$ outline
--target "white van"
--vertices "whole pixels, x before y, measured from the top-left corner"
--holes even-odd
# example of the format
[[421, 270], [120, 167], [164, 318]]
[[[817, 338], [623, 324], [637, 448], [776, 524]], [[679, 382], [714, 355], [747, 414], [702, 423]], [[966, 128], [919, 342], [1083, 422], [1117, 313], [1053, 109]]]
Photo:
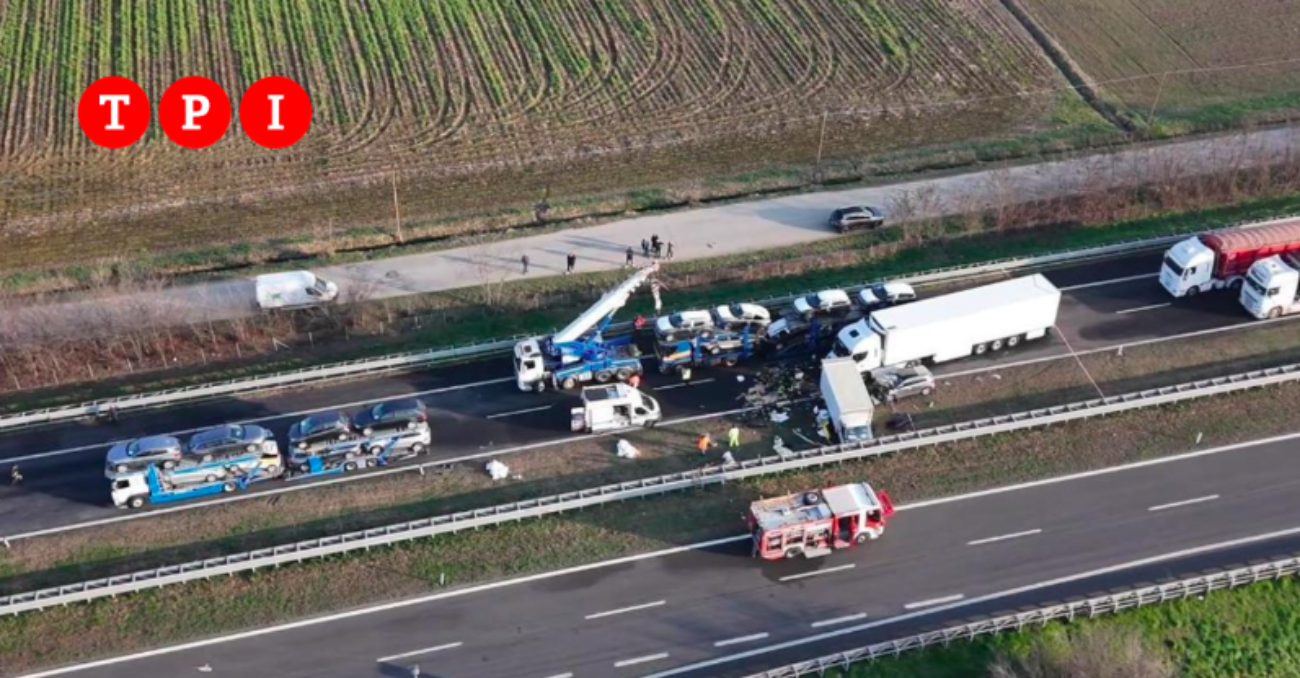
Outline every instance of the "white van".
[[256, 299], [259, 307], [264, 310], [311, 306], [331, 302], [337, 298], [339, 289], [336, 283], [323, 279], [308, 271], [293, 271], [289, 272], [261, 275], [256, 278]]

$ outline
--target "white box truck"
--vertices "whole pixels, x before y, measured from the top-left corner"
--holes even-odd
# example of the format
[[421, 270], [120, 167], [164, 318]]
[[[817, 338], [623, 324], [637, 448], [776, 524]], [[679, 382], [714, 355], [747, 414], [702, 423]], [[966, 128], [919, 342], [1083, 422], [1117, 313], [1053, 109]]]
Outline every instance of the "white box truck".
[[1017, 346], [1023, 341], [1041, 338], [1055, 325], [1061, 297], [1059, 290], [1041, 274], [1027, 276], [878, 311], [840, 331], [830, 357], [850, 357], [863, 374], [881, 367], [904, 366], [928, 361], [938, 363]]
[[294, 271], [261, 275], [255, 279], [256, 300], [259, 307], [264, 310], [305, 307], [332, 302], [337, 298], [339, 291], [337, 284], [319, 277], [308, 271]]
[[874, 410], [873, 403], [862, 376], [852, 358], [830, 358], [823, 361], [820, 383], [821, 395], [825, 402], [833, 429], [843, 443], [865, 442], [873, 438], [871, 426]]
[[655, 399], [624, 383], [615, 383], [606, 385], [586, 387], [582, 392], [583, 407], [571, 408], [571, 427], [573, 431], [593, 433], [636, 426], [652, 427], [662, 419], [662, 412], [658, 403]]

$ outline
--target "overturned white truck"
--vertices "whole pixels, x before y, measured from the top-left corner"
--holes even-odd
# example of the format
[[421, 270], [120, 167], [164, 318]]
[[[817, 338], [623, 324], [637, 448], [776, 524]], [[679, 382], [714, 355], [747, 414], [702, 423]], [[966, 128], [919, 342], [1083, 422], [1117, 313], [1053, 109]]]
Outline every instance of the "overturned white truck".
[[1061, 297], [1060, 291], [1040, 273], [873, 312], [868, 318], [841, 329], [829, 358], [851, 357], [862, 374], [876, 369], [929, 362], [938, 363], [1017, 346], [1023, 341], [1041, 338], [1055, 325]]

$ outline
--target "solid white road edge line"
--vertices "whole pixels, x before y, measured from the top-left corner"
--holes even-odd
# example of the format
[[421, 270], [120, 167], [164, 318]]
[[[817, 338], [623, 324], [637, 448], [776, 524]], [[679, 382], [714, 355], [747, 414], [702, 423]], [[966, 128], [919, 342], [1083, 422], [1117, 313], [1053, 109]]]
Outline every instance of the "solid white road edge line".
[[380, 658], [375, 661], [378, 663], [384, 663], [399, 659], [432, 653], [455, 648], [463, 646], [463, 642], [456, 642], [432, 647]]
[[861, 620], [866, 618], [868, 614], [862, 613], [856, 614], [814, 622], [809, 625], [813, 628], [818, 628]]
[[962, 594], [957, 594], [948, 596], [905, 604], [904, 608], [909, 610], [923, 608], [962, 600], [966, 597]]
[[1179, 507], [1207, 502], [1217, 500], [1221, 496], [1216, 494], [1154, 506], [1147, 508], [1148, 512], [1154, 512]]
[[840, 629], [683, 666], [644, 676], [641, 678], [667, 678], [753, 657], [794, 648], [942, 612], [992, 601], [1028, 592], [1143, 566], [1196, 555], [1207, 552], [1275, 539], [1300, 534], [1300, 526], [1288, 529], [1190, 548], [1097, 569], [938, 606], [918, 610], [864, 624]]
[[551, 676], [547, 678], [573, 678], [573, 673], [565, 673], [563, 674], [559, 674]]
[[[251, 419], [229, 422], [236, 424], [254, 424], [284, 418], [301, 416], [338, 409], [348, 409], [362, 405], [381, 402], [387, 398], [376, 398], [332, 405], [325, 407], [277, 414]], [[112, 441], [4, 459], [0, 461], [7, 463], [15, 463], [75, 453], [98, 448], [107, 448], [126, 439], [117, 439]], [[469, 383], [401, 395], [405, 397], [415, 397], [474, 388], [501, 383], [512, 382], [514, 378], [495, 379]], [[196, 432], [210, 427], [201, 427], [170, 432], [162, 435], [180, 436]], [[398, 397], [397, 393], [386, 399]]]
[[1042, 533], [1043, 529], [1035, 529], [1025, 531], [981, 539], [966, 542], [968, 546], [974, 546], [992, 543], [1034, 535]]
[[[427, 603], [576, 573], [714, 547], [747, 540], [752, 537], [748, 533], [720, 539], [542, 573], [399, 601], [218, 637], [29, 674], [20, 678], [40, 678], [59, 675], [224, 643]], [[1107, 468], [1060, 476], [1053, 478], [897, 506], [896, 511], [910, 510], [1010, 492], [1023, 489], [1093, 477], [1161, 464], [1193, 459], [1229, 451], [1300, 439], [1300, 433], [1289, 434]], [[1295, 529], [1248, 539], [1246, 543], [1300, 532], [1300, 527]], [[993, 598], [979, 598], [967, 604]], [[1212, 550], [1215, 546], [1200, 549]]]
[[1064, 287], [1059, 287], [1058, 290], [1063, 292], [1111, 285], [1145, 279], [1158, 278], [1159, 274], [1155, 273], [1153, 274], [1142, 274], [1129, 276], [1113, 279], [1082, 284]]
[[583, 618], [591, 620], [647, 609], [662, 606], [666, 604], [666, 599], [653, 602], [612, 610], [587, 615]]
[[547, 406], [513, 411], [489, 415], [486, 415], [485, 419], [493, 419], [507, 417], [516, 415], [543, 411], [551, 409], [555, 406], [553, 405], [547, 405]]
[[855, 568], [856, 564], [849, 564], [808, 572], [790, 575], [779, 578], [779, 581], [784, 582], [791, 581], [828, 574]]
[[669, 657], [669, 653], [657, 653], [659, 654], [650, 655], [619, 661], [614, 664], [615, 668], [620, 668], [665, 659]]
[[1173, 304], [1170, 302], [1150, 305], [1115, 311], [1115, 314], [1122, 315], [1134, 313], [1168, 307]]
[[769, 637], [769, 633], [764, 632], [755, 634], [714, 642], [714, 647], [722, 647], [765, 639]]

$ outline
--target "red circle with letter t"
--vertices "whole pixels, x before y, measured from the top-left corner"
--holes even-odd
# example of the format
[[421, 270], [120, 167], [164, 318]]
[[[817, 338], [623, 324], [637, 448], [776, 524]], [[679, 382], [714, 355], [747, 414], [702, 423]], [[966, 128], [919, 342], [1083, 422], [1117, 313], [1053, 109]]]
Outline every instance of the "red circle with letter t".
[[257, 81], [246, 90], [240, 102], [239, 112], [241, 125], [246, 134], [256, 143], [266, 148], [279, 149], [291, 146], [302, 138], [310, 127], [312, 118], [312, 106], [309, 96], [299, 84], [288, 78], [277, 76], [270, 76]]
[[231, 105], [223, 89], [215, 81], [199, 76], [189, 76], [176, 81], [165, 91], [159, 102], [158, 118], [163, 130], [170, 139], [179, 145], [193, 149], [200, 149], [211, 145], [221, 138], [229, 126], [231, 118]]
[[92, 83], [83, 93], [78, 104], [77, 114], [79, 124], [84, 134], [94, 143], [102, 147], [114, 149], [125, 147], [137, 141], [148, 128], [151, 113], [150, 104], [143, 89], [129, 79], [118, 76], [107, 76]]

